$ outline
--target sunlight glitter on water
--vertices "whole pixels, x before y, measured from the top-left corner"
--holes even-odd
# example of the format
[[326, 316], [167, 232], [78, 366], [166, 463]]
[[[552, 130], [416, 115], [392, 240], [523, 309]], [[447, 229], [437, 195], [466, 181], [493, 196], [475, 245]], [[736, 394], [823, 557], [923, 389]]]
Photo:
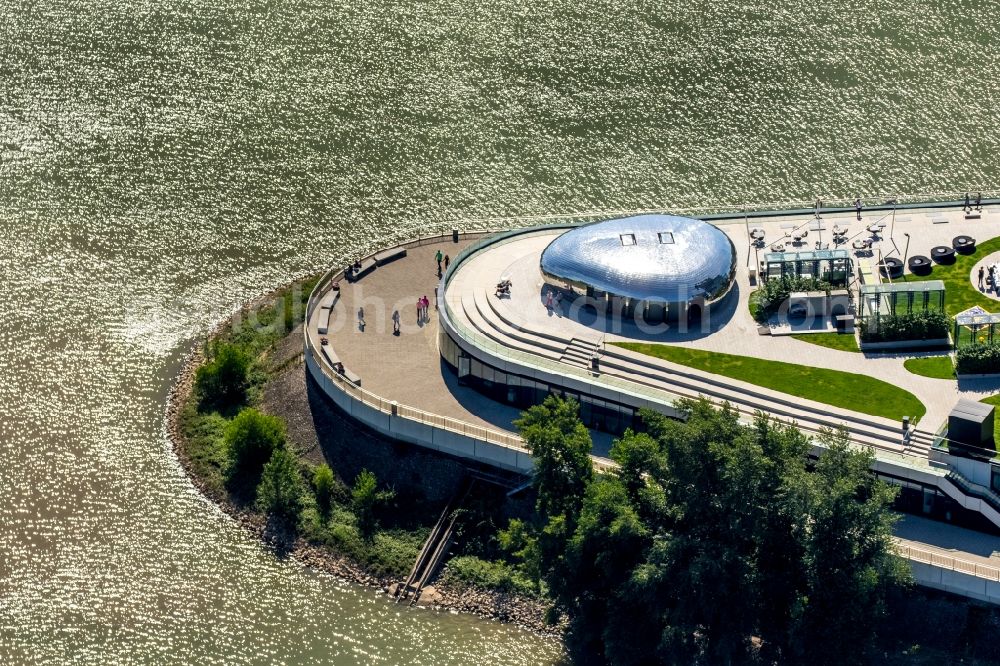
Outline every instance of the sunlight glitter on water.
[[559, 658], [557, 645], [511, 628], [456, 615], [401, 609], [372, 594], [277, 560], [194, 492], [163, 441], [163, 404], [186, 349], [233, 307], [298, 275], [339, 264], [389, 242], [464, 225], [471, 219], [813, 199], [817, 196], [994, 189], [1000, 164], [1000, 119], [991, 91], [1000, 73], [1000, 26], [993, 3], [888, 1], [862, 11], [846, 0], [783, 0], [767, 3], [573, 1], [283, 2], [0, 0], [0, 73], [0, 290], [6, 310], [0, 321], [0, 659], [5, 663], [547, 663]]

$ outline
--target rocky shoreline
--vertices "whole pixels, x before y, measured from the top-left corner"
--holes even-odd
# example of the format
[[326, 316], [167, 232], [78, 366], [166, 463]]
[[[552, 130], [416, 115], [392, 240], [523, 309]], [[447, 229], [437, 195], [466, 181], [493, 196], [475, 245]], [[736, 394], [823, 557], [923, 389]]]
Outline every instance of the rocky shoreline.
[[[187, 441], [181, 426], [181, 414], [193, 391], [195, 374], [204, 361], [203, 343], [216, 338], [233, 320], [273, 300], [276, 295], [304, 280], [298, 279], [253, 300], [216, 325], [200, 344], [196, 344], [188, 355], [169, 393], [165, 411], [165, 428], [174, 453], [192, 483], [204, 497], [216, 504], [221, 510], [281, 556], [287, 556], [315, 570], [351, 582], [380, 590], [387, 595], [404, 581], [389, 577], [373, 576], [357, 563], [339, 554], [296, 537], [273, 531], [262, 514], [239, 508], [226, 495], [210, 487], [196, 474], [187, 450]], [[551, 626], [545, 622], [546, 605], [535, 599], [468, 586], [442, 584], [424, 589], [418, 607], [467, 613], [486, 619], [512, 624], [538, 634], [556, 638], [562, 636], [562, 625]], [[297, 328], [287, 335], [294, 335]]]

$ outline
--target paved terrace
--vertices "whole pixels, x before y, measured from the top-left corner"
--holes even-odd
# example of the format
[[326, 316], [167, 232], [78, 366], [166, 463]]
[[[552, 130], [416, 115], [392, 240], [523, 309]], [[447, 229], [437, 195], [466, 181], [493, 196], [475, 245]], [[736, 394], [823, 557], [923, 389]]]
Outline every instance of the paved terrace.
[[[381, 267], [352, 284], [341, 282], [341, 296], [333, 311], [328, 339], [346, 368], [361, 377], [363, 387], [385, 398], [429, 412], [508, 431], [519, 412], [458, 384], [455, 376], [444, 367], [437, 351], [438, 323], [434, 297], [438, 279], [434, 255], [439, 249], [453, 258], [472, 241], [464, 240], [411, 248], [406, 257]], [[757, 258], [742, 219], [718, 223], [737, 247], [739, 267], [736, 293], [727, 312], [714, 319], [711, 334], [696, 332], [648, 335], [633, 329], [605, 336], [607, 340], [655, 340], [704, 349], [797, 363], [807, 359], [811, 365], [877, 376], [912, 391], [928, 408], [921, 427], [935, 431], [959, 396], [977, 399], [1000, 391], [1000, 380], [963, 381], [960, 389], [954, 380], [938, 380], [916, 376], [903, 369], [904, 356], [859, 354], [829, 349], [784, 336], [760, 336], [747, 308], [751, 287], [746, 266], [756, 264]], [[454, 307], [472, 291], [490, 292], [499, 279], [510, 277], [514, 283], [513, 298], [500, 304], [508, 316], [532, 327], [541, 327], [571, 338], [601, 339], [603, 324], [550, 314], [544, 306], [538, 260], [541, 251], [556, 233], [523, 238], [472, 258], [453, 276], [448, 296]], [[930, 247], [950, 244], [954, 235], [969, 234], [980, 242], [1000, 234], [1000, 210], [986, 209], [981, 220], [965, 221], [960, 210], [927, 209], [898, 212], [893, 235], [887, 226], [882, 240], [874, 244], [875, 258], [866, 254], [855, 258], [874, 261], [880, 253], [903, 253], [907, 232], [911, 235], [909, 254], [929, 254]], [[864, 227], [877, 220], [891, 221], [884, 212], [865, 214], [861, 223], [850, 214], [824, 216], [825, 231], [810, 230], [805, 249], [821, 235], [826, 242], [833, 226], [839, 224], [866, 238]], [[805, 225], [811, 217], [754, 218], [749, 225], [764, 228], [768, 245], [785, 237], [789, 225]], [[425, 294], [432, 302], [428, 320], [417, 322], [416, 299]], [[401, 335], [393, 335], [391, 317], [394, 308], [401, 314]], [[316, 324], [321, 311], [317, 309], [309, 326], [310, 336], [317, 344]], [[356, 313], [364, 306], [367, 326], [362, 330]]]
[[[597, 344], [603, 341], [656, 341], [705, 350], [800, 364], [875, 376], [914, 393], [928, 409], [920, 427], [933, 432], [941, 425], [960, 396], [976, 400], [1000, 391], [1000, 380], [991, 379], [955, 381], [927, 378], [912, 374], [903, 367], [904, 360], [921, 354], [865, 354], [833, 350], [787, 336], [761, 336], [748, 308], [749, 294], [755, 287], [750, 284], [747, 267], [758, 263], [742, 220], [719, 225], [731, 237], [740, 257], [736, 293], [724, 311], [713, 315], [709, 331], [673, 331], [646, 333], [628, 322], [611, 332], [606, 321], [574, 312], [565, 303], [553, 312], [545, 307], [539, 261], [542, 250], [562, 231], [545, 232], [520, 238], [469, 259], [452, 278], [446, 297], [455, 313], [473, 310], [472, 300], [480, 311], [492, 308], [494, 315], [524, 331], [545, 331], [567, 340], [578, 338]], [[1000, 210], [988, 210], [981, 220], [965, 220], [961, 211], [919, 210], [897, 214], [893, 238], [887, 226], [882, 240], [874, 244], [873, 253], [851, 251], [855, 261], [877, 262], [879, 254], [902, 256], [906, 243], [904, 232], [910, 234], [909, 255], [929, 255], [932, 246], [950, 245], [954, 236], [966, 233], [981, 241], [1000, 235]], [[789, 225], [806, 223], [809, 218], [768, 218], [753, 220], [750, 225], [764, 228], [768, 243], [783, 239]], [[868, 237], [863, 228], [886, 214], [880, 213], [857, 222], [853, 214], [824, 217], [827, 241], [831, 230], [837, 224]], [[492, 294], [492, 286], [502, 279], [510, 279], [514, 285], [510, 299], [497, 300]], [[859, 418], [897, 428], [896, 422], [857, 414]], [[801, 249], [806, 251], [822, 232], [812, 231]], [[815, 407], [834, 415], [848, 412], [813, 403]], [[781, 394], [756, 387], [754, 391], [776, 397]], [[677, 369], [674, 365], [657, 359], [656, 364]], [[734, 386], [742, 384], [728, 379], [723, 381]]]

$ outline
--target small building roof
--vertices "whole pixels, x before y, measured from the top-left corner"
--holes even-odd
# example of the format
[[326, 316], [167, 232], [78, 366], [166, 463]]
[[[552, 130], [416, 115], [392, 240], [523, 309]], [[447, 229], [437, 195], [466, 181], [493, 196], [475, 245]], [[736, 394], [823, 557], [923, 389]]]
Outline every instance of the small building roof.
[[939, 280], [925, 280], [921, 281], [885, 283], [877, 284], [866, 284], [861, 286], [861, 295], [874, 295], [894, 293], [908, 293], [945, 291], [945, 287], [943, 282]]
[[779, 263], [799, 261], [806, 261], [836, 259], [848, 259], [850, 255], [848, 251], [843, 249], [836, 249], [834, 250], [823, 250], [792, 252], [781, 252], [765, 253], [764, 258], [766, 263]]

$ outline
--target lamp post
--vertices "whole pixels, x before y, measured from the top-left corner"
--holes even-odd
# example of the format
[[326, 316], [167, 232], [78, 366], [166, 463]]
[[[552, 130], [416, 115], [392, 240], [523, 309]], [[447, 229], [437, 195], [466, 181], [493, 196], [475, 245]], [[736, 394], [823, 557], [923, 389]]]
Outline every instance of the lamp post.
[[904, 251], [903, 261], [904, 271], [905, 269], [908, 252], [908, 247], [910, 240], [910, 234], [904, 231], [904, 236], [906, 236], [906, 243]]
[[886, 202], [886, 204], [890, 204], [893, 206], [892, 210], [892, 214], [890, 228], [890, 237], [892, 237], [894, 230], [894, 225], [896, 210], [897, 202], [897, 198], [893, 198]]

